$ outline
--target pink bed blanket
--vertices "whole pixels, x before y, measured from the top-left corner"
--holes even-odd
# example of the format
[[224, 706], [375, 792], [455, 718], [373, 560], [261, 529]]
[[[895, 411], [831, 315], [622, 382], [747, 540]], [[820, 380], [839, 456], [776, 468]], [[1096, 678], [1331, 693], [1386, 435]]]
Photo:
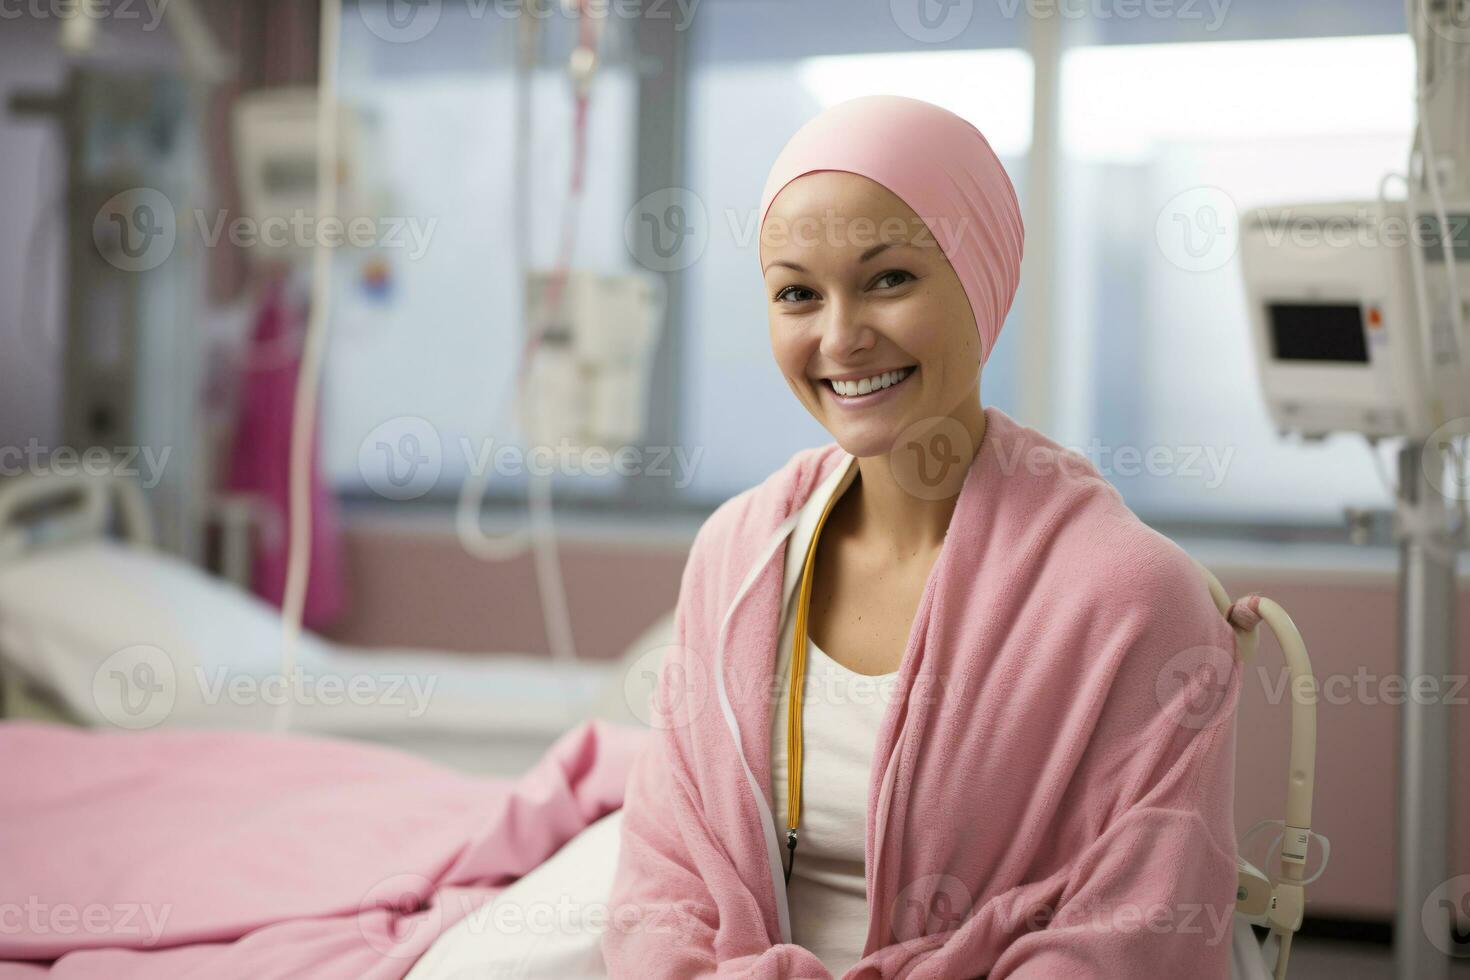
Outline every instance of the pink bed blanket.
[[196, 731], [106, 733], [30, 723], [0, 723], [0, 977], [220, 978], [401, 978], [438, 935], [550, 855], [583, 828], [620, 806], [631, 759], [645, 735], [636, 729], [592, 721], [565, 734], [530, 772], [515, 781], [468, 777], [395, 750], [324, 738]]

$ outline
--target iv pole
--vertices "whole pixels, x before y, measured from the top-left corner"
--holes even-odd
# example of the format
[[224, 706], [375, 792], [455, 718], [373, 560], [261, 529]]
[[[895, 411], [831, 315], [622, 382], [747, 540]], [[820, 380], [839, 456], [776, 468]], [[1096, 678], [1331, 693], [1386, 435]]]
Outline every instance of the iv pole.
[[[1466, 527], [1450, 528], [1446, 497], [1429, 476], [1443, 471], [1441, 446], [1411, 436], [1400, 451], [1396, 499], [1400, 544], [1399, 626], [1401, 669], [1407, 688], [1400, 715], [1397, 826], [1397, 879], [1394, 942], [1397, 975], [1404, 980], [1447, 980], [1453, 910], [1448, 902], [1431, 901], [1431, 894], [1450, 876], [1453, 767], [1449, 706], [1444, 698], [1415, 695], [1420, 678], [1442, 679], [1455, 672], [1458, 550]], [[1421, 216], [1433, 216], [1440, 239], [1432, 248], [1443, 257], [1449, 307], [1447, 320], [1425, 300], [1426, 257], [1416, 240], [1410, 243], [1427, 377], [1433, 391], [1441, 346], [1454, 348], [1459, 368], [1466, 368], [1463, 312], [1455, 254], [1458, 249], [1446, 203], [1464, 200], [1465, 177], [1440, 162], [1470, 160], [1470, 130], [1463, 117], [1470, 78], [1466, 68], [1464, 26], [1457, 22], [1449, 6], [1424, 0], [1405, 0], [1406, 28], [1415, 46], [1415, 90], [1417, 123], [1407, 182], [1407, 207], [1416, 228]], [[1445, 423], [1441, 400], [1433, 400], [1431, 425]], [[1423, 162], [1418, 175], [1412, 165], [1416, 156]], [[1438, 343], [1442, 332], [1449, 343]]]
[[1397, 976], [1404, 980], [1447, 980], [1449, 959], [1431, 939], [1433, 929], [1442, 943], [1449, 939], [1451, 922], [1447, 905], [1426, 906], [1429, 895], [1449, 874], [1451, 855], [1450, 787], [1453, 783], [1449, 707], [1444, 698], [1413, 696], [1417, 678], [1444, 678], [1454, 672], [1456, 597], [1456, 548], [1447, 542], [1445, 500], [1430, 483], [1423, 464], [1425, 446], [1411, 439], [1399, 454], [1399, 511], [1418, 515], [1404, 531], [1400, 547], [1399, 624], [1402, 674], [1408, 687], [1401, 707], [1397, 823], [1397, 888], [1394, 942]]

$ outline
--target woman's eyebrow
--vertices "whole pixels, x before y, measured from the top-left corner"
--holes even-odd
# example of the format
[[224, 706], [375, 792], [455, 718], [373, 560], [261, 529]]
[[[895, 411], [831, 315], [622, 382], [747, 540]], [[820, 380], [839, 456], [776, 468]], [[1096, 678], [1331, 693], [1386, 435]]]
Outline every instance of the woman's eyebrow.
[[[881, 243], [865, 251], [859, 258], [859, 263], [864, 263], [889, 248], [897, 246], [902, 247], [912, 247], [912, 242], [901, 241], [903, 242], [887, 242]], [[797, 263], [786, 260], [774, 260], [765, 267], [763, 272], [767, 272], [776, 267], [785, 267], [804, 274], [809, 270]]]
[[763, 273], [768, 273], [771, 269], [779, 266], [786, 267], [803, 274], [807, 273], [808, 270], [799, 264], [785, 260], [774, 260], [763, 269]]

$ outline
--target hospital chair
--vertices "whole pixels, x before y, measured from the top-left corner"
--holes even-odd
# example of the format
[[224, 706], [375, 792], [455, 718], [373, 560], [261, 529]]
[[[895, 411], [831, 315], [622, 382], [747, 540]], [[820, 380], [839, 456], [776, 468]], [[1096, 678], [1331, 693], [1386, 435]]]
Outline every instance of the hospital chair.
[[[1195, 560], [1214, 602], [1237, 636], [1237, 656], [1243, 664], [1251, 663], [1259, 647], [1259, 625], [1266, 624], [1276, 636], [1287, 664], [1292, 695], [1291, 739], [1285, 821], [1261, 821], [1238, 842], [1242, 848], [1258, 829], [1273, 823], [1281, 823], [1281, 876], [1272, 877], [1237, 855], [1238, 887], [1232, 934], [1232, 980], [1285, 980], [1292, 939], [1303, 921], [1306, 885], [1323, 873], [1329, 853], [1327, 838], [1310, 830], [1316, 743], [1315, 701], [1300, 692], [1314, 689], [1314, 676], [1302, 636], [1284, 609], [1270, 599], [1255, 593], [1233, 602], [1215, 576]], [[1304, 876], [1310, 840], [1315, 835], [1323, 845], [1323, 865], [1310, 879]], [[1265, 927], [1269, 932], [1263, 944], [1256, 940], [1252, 925]]]

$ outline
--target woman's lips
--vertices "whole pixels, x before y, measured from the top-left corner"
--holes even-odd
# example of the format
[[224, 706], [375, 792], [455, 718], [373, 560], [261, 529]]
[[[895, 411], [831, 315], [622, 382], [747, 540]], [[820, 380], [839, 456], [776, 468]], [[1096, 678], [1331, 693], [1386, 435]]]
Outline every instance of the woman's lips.
[[904, 388], [919, 369], [915, 366], [899, 381], [886, 387], [864, 395], [846, 396], [837, 394], [829, 381], [825, 379], [819, 383], [825, 392], [825, 397], [834, 402], [842, 409], [849, 410], [866, 409], [892, 399], [900, 389]]

